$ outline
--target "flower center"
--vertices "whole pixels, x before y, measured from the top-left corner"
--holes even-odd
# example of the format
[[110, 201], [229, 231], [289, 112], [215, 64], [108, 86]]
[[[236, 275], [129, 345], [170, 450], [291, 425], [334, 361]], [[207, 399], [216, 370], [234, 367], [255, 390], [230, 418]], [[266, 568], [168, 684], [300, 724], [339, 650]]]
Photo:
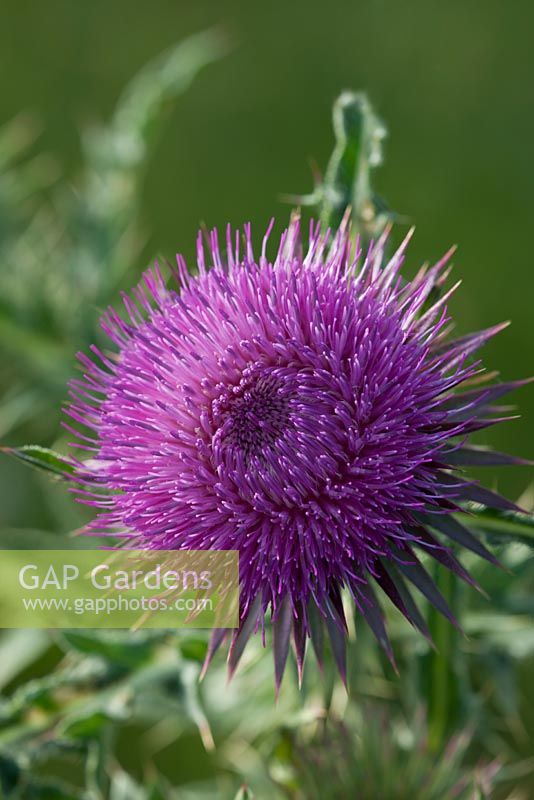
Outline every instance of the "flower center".
[[211, 457], [218, 479], [216, 491], [227, 493], [230, 486], [244, 502], [261, 512], [281, 520], [297, 510], [305, 511], [313, 505], [314, 513], [324, 513], [317, 507], [322, 497], [336, 498], [343, 489], [347, 464], [350, 459], [354, 431], [352, 402], [344, 397], [339, 377], [304, 366], [296, 365], [265, 366], [255, 364], [246, 369], [237, 385], [219, 387], [219, 395], [211, 406]]
[[235, 454], [241, 456], [247, 465], [253, 457], [261, 459], [270, 448], [271, 450], [290, 424], [289, 403], [289, 390], [281, 379], [271, 374], [251, 374], [244, 375], [239, 385], [226, 390], [213, 404], [213, 416], [217, 429], [216, 438], [225, 451], [229, 450]]

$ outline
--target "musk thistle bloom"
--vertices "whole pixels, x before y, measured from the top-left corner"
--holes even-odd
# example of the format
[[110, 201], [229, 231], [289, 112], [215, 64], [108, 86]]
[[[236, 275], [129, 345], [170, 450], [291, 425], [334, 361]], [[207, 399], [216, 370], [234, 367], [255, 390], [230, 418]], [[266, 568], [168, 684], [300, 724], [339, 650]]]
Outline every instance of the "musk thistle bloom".
[[[79, 355], [86, 376], [72, 382], [69, 415], [86, 428], [80, 442], [94, 457], [77, 468], [80, 499], [102, 509], [90, 530], [122, 536], [139, 548], [239, 550], [240, 562], [240, 628], [231, 635], [228, 666], [233, 673], [249, 637], [272, 615], [276, 683], [280, 684], [292, 639], [300, 675], [309, 637], [320, 661], [324, 628], [344, 677], [346, 625], [341, 594], [345, 589], [390, 657], [391, 650], [374, 587], [379, 587], [422, 634], [429, 634], [408, 587], [413, 585], [453, 622], [450, 610], [418, 557], [423, 552], [470, 582], [468, 575], [443, 540], [449, 540], [492, 561], [494, 556], [451, 514], [467, 499], [508, 510], [516, 506], [464, 476], [463, 465], [505, 463], [514, 459], [468, 446], [467, 435], [496, 422], [492, 402], [521, 383], [490, 383], [472, 354], [504, 326], [450, 340], [446, 302], [453, 289], [442, 294], [450, 253], [407, 283], [400, 275], [409, 236], [389, 260], [385, 258], [386, 233], [362, 257], [345, 222], [335, 235], [325, 234], [312, 222], [307, 250], [303, 248], [298, 219], [293, 219], [272, 261], [267, 257], [268, 231], [259, 257], [254, 254], [249, 226], [245, 228], [244, 244], [228, 230], [225, 256], [213, 230], [206, 250], [198, 239], [198, 275], [191, 276], [182, 257], [177, 257], [176, 286], [167, 289], [158, 266], [146, 273], [140, 286], [124, 298], [125, 316], [108, 309], [101, 325], [118, 350], [112, 355], [92, 347], [93, 358]], [[214, 632], [206, 662], [230, 633], [222, 630]]]

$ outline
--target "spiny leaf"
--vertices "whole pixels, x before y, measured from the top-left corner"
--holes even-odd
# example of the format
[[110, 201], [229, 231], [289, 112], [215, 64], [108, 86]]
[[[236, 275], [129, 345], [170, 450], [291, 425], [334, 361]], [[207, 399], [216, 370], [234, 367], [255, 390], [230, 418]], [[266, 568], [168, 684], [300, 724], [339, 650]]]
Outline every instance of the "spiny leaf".
[[534, 547], [534, 514], [509, 512], [491, 508], [481, 505], [469, 505], [469, 515], [466, 519], [467, 523], [491, 537], [495, 541], [516, 541]]
[[97, 655], [117, 665], [128, 667], [137, 666], [146, 662], [152, 657], [155, 649], [168, 635], [166, 631], [106, 632], [65, 630], [61, 634], [70, 647], [86, 655]]
[[303, 197], [292, 196], [287, 199], [300, 205], [316, 205], [323, 228], [337, 229], [349, 208], [351, 210], [354, 233], [360, 235], [365, 250], [371, 239], [379, 236], [389, 219], [394, 217], [380, 197], [373, 191], [370, 178], [372, 170], [382, 163], [382, 141], [386, 135], [385, 127], [374, 111], [365, 93], [345, 91], [336, 100], [333, 107], [333, 124], [335, 139], [335, 146], [325, 172], [324, 180], [317, 179], [313, 193]]
[[7, 685], [16, 675], [40, 657], [50, 646], [50, 638], [45, 630], [27, 629], [13, 629], [4, 632], [0, 642], [0, 689]]
[[75, 466], [72, 460], [48, 448], [41, 447], [37, 445], [26, 445], [18, 448], [2, 447], [1, 451], [18, 459], [24, 463], [36, 468], [43, 470], [61, 478], [66, 478], [73, 475], [75, 471]]
[[202, 664], [206, 658], [208, 646], [205, 639], [194, 637], [188, 637], [180, 640], [178, 644], [180, 651], [184, 658]]
[[58, 729], [62, 736], [68, 737], [79, 740], [95, 739], [99, 737], [103, 729], [111, 722], [115, 720], [115, 716], [109, 713], [104, 709], [95, 710], [84, 714], [83, 712], [71, 718], [67, 717], [62, 725]]
[[322, 187], [321, 218], [325, 227], [337, 228], [347, 208], [351, 207], [356, 227], [371, 236], [376, 234], [380, 212], [370, 185], [370, 173], [372, 168], [380, 164], [382, 160], [382, 151], [381, 142], [386, 134], [385, 127], [375, 114], [367, 97], [364, 93], [343, 92], [334, 104], [333, 119], [336, 145], [325, 174], [325, 180]]
[[[221, 30], [213, 28], [189, 37], [176, 46], [161, 54], [143, 68], [128, 85], [118, 102], [113, 121], [116, 131], [132, 138], [137, 135], [144, 144], [152, 133], [155, 123], [160, 121], [166, 104], [189, 87], [202, 68], [220, 59], [228, 53], [230, 48], [228, 38]], [[130, 148], [129, 157], [141, 155], [134, 149]]]

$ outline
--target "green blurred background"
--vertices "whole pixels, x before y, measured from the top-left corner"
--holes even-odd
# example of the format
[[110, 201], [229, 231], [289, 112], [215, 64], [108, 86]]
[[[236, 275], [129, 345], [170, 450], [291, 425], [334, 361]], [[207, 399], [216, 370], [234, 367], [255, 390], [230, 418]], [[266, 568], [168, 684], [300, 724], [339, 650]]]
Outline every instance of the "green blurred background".
[[[464, 282], [450, 305], [460, 333], [511, 318], [514, 324], [484, 350], [485, 363], [508, 380], [534, 374], [532, 221], [534, 217], [534, 49], [532, 45], [534, 7], [525, 0], [448, 0], [373, 0], [325, 4], [312, 0], [272, 0], [268, 2], [145, 0], [0, 0], [0, 125], [26, 113], [15, 137], [36, 126], [41, 132], [28, 145], [47, 175], [36, 193], [35, 210], [26, 197], [19, 221], [13, 199], [22, 183], [23, 171], [0, 174], [0, 444], [66, 445], [60, 438], [60, 407], [77, 350], [87, 347], [102, 304], [117, 296], [98, 272], [103, 291], [92, 292], [90, 271], [77, 261], [77, 241], [94, 244], [98, 270], [109, 267], [98, 242], [98, 208], [87, 215], [84, 203], [99, 196], [87, 189], [87, 146], [81, 132], [109, 122], [123, 89], [145, 64], [192, 33], [216, 26], [230, 43], [230, 53], [201, 71], [192, 88], [172, 102], [143, 175], [140, 216], [145, 237], [133, 248], [116, 286], [132, 286], [152, 258], [182, 252], [192, 261], [198, 226], [253, 223], [258, 240], [273, 214], [280, 229], [290, 213], [280, 196], [312, 190], [312, 162], [324, 169], [332, 147], [331, 106], [342, 88], [365, 89], [389, 128], [385, 165], [376, 172], [376, 189], [405, 220], [418, 226], [407, 271], [459, 244], [454, 273]], [[496, 670], [492, 685], [502, 690], [497, 723], [513, 708], [528, 716], [519, 732], [521, 756], [531, 756], [534, 731], [532, 716], [532, 560], [512, 547], [508, 553], [513, 579], [481, 566], [480, 580], [493, 599], [482, 611], [521, 614], [516, 623], [491, 617], [463, 648], [474, 659], [481, 652]], [[0, 526], [3, 546], [16, 546], [25, 530], [25, 546], [54, 546], [85, 517], [63, 489], [6, 457], [0, 457]], [[287, 722], [283, 705], [273, 710], [270, 658], [258, 655], [255, 668], [238, 688], [224, 689], [224, 677], [207, 689], [209, 708], [222, 730], [238, 731], [241, 747], [272, 717]], [[524, 416], [483, 434], [479, 440], [534, 459], [534, 387], [529, 386], [514, 398]], [[212, 769], [196, 737], [180, 743], [181, 778], [201, 777]], [[512, 498], [521, 495], [531, 483], [532, 472], [517, 469], [491, 470], [491, 481]], [[40, 251], [39, 230], [26, 236], [35, 216], [52, 215], [55, 225], [73, 214], [71, 245], [60, 225]], [[353, 664], [353, 684], [365, 692], [365, 664], [378, 657], [362, 635]], [[474, 705], [479, 711], [489, 695], [478, 686], [479, 662], [472, 660]], [[407, 693], [396, 679], [369, 692], [406, 699]], [[54, 317], [54, 291], [71, 315], [62, 328]], [[501, 665], [512, 661], [518, 696]], [[36, 670], [45, 677], [57, 654], [56, 650]], [[260, 684], [263, 704], [260, 721], [257, 702]], [[103, 204], [102, 215], [111, 224], [112, 213]], [[408, 656], [420, 657], [408, 639]], [[75, 281], [62, 288], [62, 274]], [[2, 658], [15, 650], [10, 640]], [[492, 741], [490, 753], [503, 749]], [[405, 675], [417, 679], [412, 667]]]

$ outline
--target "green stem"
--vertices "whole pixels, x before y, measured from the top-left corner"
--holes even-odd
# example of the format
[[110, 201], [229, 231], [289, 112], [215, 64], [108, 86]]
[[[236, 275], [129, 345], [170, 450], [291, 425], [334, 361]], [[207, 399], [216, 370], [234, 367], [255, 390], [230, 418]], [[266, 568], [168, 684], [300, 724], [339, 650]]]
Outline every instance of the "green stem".
[[[458, 632], [444, 616], [431, 605], [428, 617], [429, 629], [437, 649], [429, 655], [430, 661], [428, 675], [427, 695], [429, 748], [434, 752], [440, 751], [446, 741], [447, 735], [455, 716], [458, 702], [458, 684], [455, 666], [457, 652]], [[455, 615], [457, 604], [457, 584], [454, 574], [436, 564], [434, 571], [434, 580]]]

